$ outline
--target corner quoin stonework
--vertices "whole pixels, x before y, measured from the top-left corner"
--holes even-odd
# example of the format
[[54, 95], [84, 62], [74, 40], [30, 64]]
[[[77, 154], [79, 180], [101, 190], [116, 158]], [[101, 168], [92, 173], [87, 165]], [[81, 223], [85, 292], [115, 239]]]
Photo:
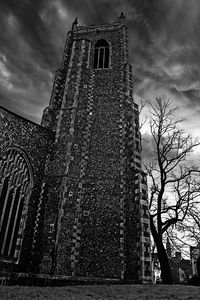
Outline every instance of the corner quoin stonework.
[[[150, 237], [146, 177], [141, 168], [141, 140], [139, 130], [138, 106], [133, 102], [132, 69], [128, 61], [128, 50], [127, 27], [122, 23], [105, 24], [98, 26], [93, 25], [87, 27], [79, 26], [74, 22], [71, 30], [67, 36], [62, 63], [56, 74], [50, 104], [44, 111], [42, 125], [55, 132], [55, 142], [51, 148], [45, 172], [45, 178], [39, 204], [39, 210], [45, 211], [43, 223], [44, 229], [43, 236], [34, 232], [34, 247], [38, 247], [39, 240], [43, 239], [43, 248], [44, 254], [40, 272], [47, 274], [88, 277], [129, 279], [142, 282], [149, 281], [151, 277], [150, 254]], [[110, 46], [109, 69], [93, 69], [93, 48], [96, 42], [101, 39], [105, 39]]]

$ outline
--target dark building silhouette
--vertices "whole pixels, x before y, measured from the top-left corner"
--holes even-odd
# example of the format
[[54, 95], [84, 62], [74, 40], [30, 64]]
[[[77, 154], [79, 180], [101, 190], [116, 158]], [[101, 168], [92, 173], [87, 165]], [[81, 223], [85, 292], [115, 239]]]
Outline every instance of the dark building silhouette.
[[175, 257], [174, 254], [172, 257], [172, 253], [171, 244], [169, 240], [169, 238], [167, 238], [166, 247], [167, 254], [169, 259], [169, 263], [171, 271], [172, 279], [173, 283], [177, 283], [176, 284], [185, 282], [189, 280], [189, 279], [192, 275], [192, 267], [191, 260], [182, 258], [181, 252], [180, 251], [176, 251], [175, 253]]
[[138, 106], [134, 103], [133, 94], [132, 69], [128, 60], [128, 45], [127, 28], [122, 14], [120, 22], [98, 26], [94, 25], [86, 27], [78, 26], [76, 19], [71, 30], [67, 35], [62, 62], [56, 73], [49, 106], [44, 111], [41, 126], [24, 119], [2, 108], [0, 110], [1, 123], [0, 132], [2, 141], [0, 147], [1, 178], [0, 185], [0, 253], [1, 269], [9, 271], [37, 272], [43, 274], [106, 278], [130, 279], [143, 282], [150, 280], [151, 276], [150, 253], [150, 235], [146, 177], [141, 168], [141, 141], [139, 126]]
[[[176, 251], [172, 256], [172, 247], [169, 239], [167, 236], [166, 247], [166, 251], [168, 256], [171, 273], [172, 279], [173, 284], [178, 284], [187, 282], [192, 275], [192, 267], [191, 260], [182, 258], [181, 251]], [[161, 271], [160, 264], [158, 256], [158, 253], [152, 253], [153, 273], [153, 279], [154, 283], [160, 283], [162, 282], [161, 275]]]

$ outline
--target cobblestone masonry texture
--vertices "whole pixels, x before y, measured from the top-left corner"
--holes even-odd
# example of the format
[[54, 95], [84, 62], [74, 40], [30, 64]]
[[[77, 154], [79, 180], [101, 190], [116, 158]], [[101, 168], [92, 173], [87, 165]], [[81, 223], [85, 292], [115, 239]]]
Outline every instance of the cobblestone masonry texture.
[[[45, 210], [45, 230], [49, 242], [45, 244], [45, 257], [40, 271], [49, 273], [52, 265], [52, 260], [49, 255], [51, 246], [54, 250], [56, 263], [55, 268], [55, 273], [64, 275], [121, 278], [126, 278], [144, 281], [150, 279], [150, 247], [148, 215], [143, 217], [142, 200], [142, 192], [136, 193], [141, 190], [140, 179], [141, 175], [145, 177], [141, 169], [141, 158], [140, 135], [138, 127], [138, 110], [133, 101], [132, 92], [132, 72], [131, 67], [128, 63], [128, 51], [127, 28], [119, 24], [95, 27], [79, 27], [70, 33], [71, 44], [65, 47], [63, 65], [67, 56], [66, 71], [66, 81], [56, 128], [56, 149], [53, 160], [47, 168], [47, 175], [61, 178], [58, 185], [54, 185], [52, 178]], [[110, 68], [99, 70], [92, 69], [93, 48], [96, 41], [103, 38], [107, 40], [110, 45]], [[48, 235], [48, 226], [54, 220], [55, 232]], [[59, 190], [56, 195], [52, 193], [53, 188]], [[55, 105], [53, 98], [51, 104]], [[143, 206], [147, 207], [147, 201]], [[146, 239], [142, 240], [144, 234]]]
[[26, 271], [30, 261], [33, 234], [36, 217], [38, 202], [45, 165], [46, 156], [49, 143], [53, 140], [53, 134], [48, 130], [10, 112], [1, 107], [0, 110], [0, 160], [9, 148], [15, 147], [23, 151], [28, 158], [31, 166], [34, 186], [29, 201], [28, 214], [23, 238], [23, 242], [21, 251], [20, 260], [18, 265], [4, 262], [0, 264], [0, 270]]
[[[29, 270], [46, 274], [92, 277], [131, 279], [143, 282], [150, 280], [150, 241], [148, 207], [146, 178], [141, 169], [141, 152], [138, 113], [138, 108], [133, 99], [132, 69], [128, 61], [128, 47], [127, 28], [123, 24], [115, 23], [108, 25], [81, 27], [74, 23], [73, 30], [68, 33], [65, 46], [62, 63], [56, 73], [49, 106], [44, 111], [42, 122], [43, 128], [2, 110], [3, 128], [0, 129], [4, 134], [4, 141], [0, 147], [1, 154], [13, 143], [24, 150], [29, 158], [33, 167], [34, 181], [34, 187], [29, 203], [28, 216], [19, 266], [3, 265], [4, 269], [23, 270], [25, 264], [29, 265]], [[109, 44], [110, 54], [109, 69], [93, 70], [93, 49], [96, 42], [104, 38]], [[32, 266], [26, 262], [27, 253], [32, 253]]]

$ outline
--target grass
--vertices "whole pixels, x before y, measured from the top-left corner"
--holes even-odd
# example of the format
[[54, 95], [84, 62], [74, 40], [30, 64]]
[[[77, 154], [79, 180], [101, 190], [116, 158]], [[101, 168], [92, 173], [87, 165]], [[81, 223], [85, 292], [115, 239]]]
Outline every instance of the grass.
[[12, 286], [8, 286], [0, 287], [0, 299], [8, 300], [12, 299], [23, 300], [36, 299], [38, 300], [43, 299], [54, 300], [63, 299], [68, 300], [97, 299], [101, 299], [140, 300], [154, 300], [175, 299], [179, 300], [192, 299], [196, 300], [200, 299], [200, 287], [194, 286], [189, 286], [173, 285], [175, 286], [153, 285], [93, 285], [87, 286], [77, 286], [55, 287], [34, 287]]

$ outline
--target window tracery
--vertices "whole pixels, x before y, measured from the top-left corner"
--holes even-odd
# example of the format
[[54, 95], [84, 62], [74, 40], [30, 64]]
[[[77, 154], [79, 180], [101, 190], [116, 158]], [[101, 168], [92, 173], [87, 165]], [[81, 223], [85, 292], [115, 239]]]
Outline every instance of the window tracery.
[[97, 41], [94, 47], [93, 67], [95, 69], [102, 69], [109, 68], [109, 63], [110, 49], [109, 45], [107, 41], [103, 39]]
[[30, 165], [27, 158], [22, 151], [18, 149], [13, 147], [8, 149], [4, 157], [0, 162], [0, 258], [4, 260], [10, 259], [16, 261], [20, 258], [19, 257], [22, 241], [23, 233], [25, 225], [28, 207], [28, 202], [31, 191], [33, 184], [32, 174]]

